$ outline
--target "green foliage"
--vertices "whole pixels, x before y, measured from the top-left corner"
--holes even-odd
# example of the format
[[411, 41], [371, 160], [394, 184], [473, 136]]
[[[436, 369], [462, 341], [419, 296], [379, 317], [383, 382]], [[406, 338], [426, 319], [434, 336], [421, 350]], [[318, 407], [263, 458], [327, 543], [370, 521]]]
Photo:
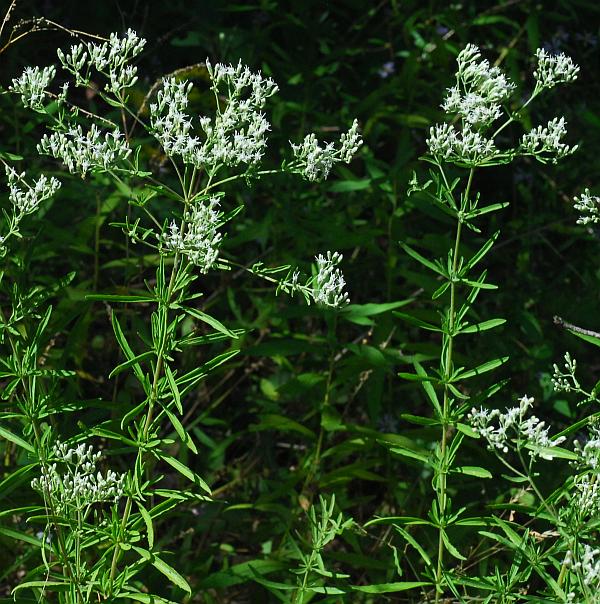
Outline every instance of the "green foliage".
[[[33, 181], [41, 173], [58, 178], [63, 186], [17, 224], [0, 261], [0, 449], [3, 461], [0, 494], [0, 597], [7, 601], [270, 602], [596, 602], [598, 592], [585, 579], [597, 540], [598, 510], [580, 505], [594, 490], [593, 449], [600, 378], [597, 365], [597, 226], [577, 225], [571, 199], [597, 186], [595, 148], [600, 130], [596, 66], [598, 7], [588, 0], [540, 2], [338, 2], [183, 3], [40, 3], [16, 0], [1, 30], [0, 158]], [[276, 80], [282, 91], [266, 107], [273, 126], [263, 174], [224, 167], [217, 187], [182, 172], [184, 188], [170, 160], [135, 119], [150, 123], [150, 106], [165, 74], [193, 81], [188, 113], [208, 116], [215, 104], [204, 59], [247, 64]], [[104, 94], [100, 75], [70, 92], [82, 126], [96, 113], [122, 128], [123, 115], [136, 150], [122, 172], [93, 171], [83, 180], [34, 148], [49, 125], [74, 117], [52, 97], [33, 112], [6, 90], [27, 66], [55, 63], [55, 48], [92, 41], [130, 26], [150, 41], [136, 61], [140, 78], [127, 92], [127, 103]], [[567, 142], [581, 148], [555, 166], [507, 154], [490, 167], [419, 161], [428, 157], [427, 130], [441, 119], [440, 104], [454, 81], [456, 55], [472, 42], [517, 85], [505, 107], [511, 123], [497, 136], [498, 147], [514, 149], [521, 134], [561, 114], [569, 124]], [[103, 453], [98, 469], [127, 476], [119, 502], [95, 502], [86, 516], [60, 518], [29, 485], [56, 461], [53, 448], [57, 436], [74, 447], [86, 440]], [[205, 274], [186, 261], [162, 253], [153, 234], [184, 218], [185, 193], [193, 190], [199, 202], [219, 190], [223, 237], [215, 267]], [[295, 166], [289, 146], [315, 131], [319, 140], [336, 141], [357, 116], [365, 141], [357, 162], [334, 164], [328, 183], [304, 183], [278, 170]], [[550, 431], [547, 447], [511, 432], [508, 441], [487, 441], [469, 413], [487, 409], [491, 435], [523, 392], [535, 397], [535, 413]], [[341, 251], [350, 304], [336, 310], [312, 305], [317, 269], [306, 260], [329, 249]], [[535, 49], [570, 55], [581, 67], [579, 81], [524, 104], [534, 90]], [[530, 420], [531, 404], [518, 405], [513, 431]], [[13, 207], [4, 188], [0, 203], [10, 227]], [[68, 79], [61, 71], [53, 91]]]

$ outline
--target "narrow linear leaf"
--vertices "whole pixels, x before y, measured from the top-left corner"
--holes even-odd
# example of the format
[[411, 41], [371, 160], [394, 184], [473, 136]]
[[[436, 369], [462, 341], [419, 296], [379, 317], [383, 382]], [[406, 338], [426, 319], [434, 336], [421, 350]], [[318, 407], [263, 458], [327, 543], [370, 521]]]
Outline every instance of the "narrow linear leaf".
[[154, 351], [150, 350], [143, 353], [132, 358], [117, 366], [113, 369], [109, 375], [109, 379], [117, 375], [126, 369], [134, 365], [139, 365], [140, 362], [151, 357], [155, 355]]
[[192, 592], [191, 588], [186, 579], [173, 568], [163, 560], [155, 555], [152, 558], [151, 564], [160, 572], [169, 579], [172, 583], [188, 593], [190, 596]]
[[364, 593], [378, 594], [383, 593], [391, 593], [409, 590], [431, 585], [429, 582], [394, 582], [392, 583], [378, 584], [363, 586], [350, 586], [354, 591], [358, 591]]
[[426, 330], [438, 332], [443, 331], [438, 327], [411, 315], [396, 311], [392, 314], [397, 317], [411, 324]]
[[438, 266], [434, 263], [428, 260], [416, 251], [404, 243], [399, 241], [399, 244], [404, 251], [424, 266], [428, 268], [434, 272], [442, 276], [447, 276], [443, 270]]
[[160, 451], [153, 450], [152, 453], [170, 465], [176, 470], [191, 481], [201, 487], [205, 491], [210, 494], [211, 490], [204, 480], [197, 475], [189, 468], [177, 459]]
[[175, 380], [173, 373], [168, 364], [165, 364], [165, 372], [173, 397], [176, 406], [179, 413], [183, 415], [183, 410], [182, 406], [180, 393]]
[[183, 425], [177, 416], [164, 406], [163, 408], [175, 430], [183, 443], [194, 453], [197, 454], [198, 452], [194, 442], [190, 436], [185, 429]]
[[477, 376], [495, 369], [503, 364], [507, 361], [509, 357], [507, 356], [500, 358], [491, 360], [485, 363], [484, 363], [473, 369], [465, 371], [453, 377], [453, 381], [464, 380], [472, 377]]
[[468, 559], [460, 553], [457, 549], [451, 542], [445, 530], [441, 530], [441, 536], [444, 543], [448, 551], [451, 555], [457, 559], [463, 561]]
[[238, 337], [237, 333], [231, 330], [230, 330], [219, 321], [215, 318], [197, 309], [182, 306], [182, 309], [186, 311], [190, 315], [209, 325], [218, 331], [229, 337], [233, 339], [237, 339]]
[[402, 447], [393, 447], [389, 448], [390, 452], [404, 457], [408, 457], [422, 462], [426, 464], [430, 464], [430, 459], [428, 454], [425, 454]]
[[473, 466], [460, 466], [452, 469], [451, 472], [461, 474], [472, 476], [480, 478], [493, 478], [492, 474], [486, 469], [481, 467]]
[[478, 262], [484, 258], [487, 253], [493, 246], [498, 238], [500, 231], [498, 231], [489, 238], [484, 244], [471, 258], [467, 263], [463, 270], [463, 274], [475, 266]]
[[20, 437], [16, 435], [4, 427], [0, 426], [0, 436], [7, 440], [32, 453], [36, 453], [34, 447]]
[[[426, 394], [433, 405], [439, 417], [443, 416], [441, 405], [439, 401], [436, 393], [430, 381], [422, 381], [422, 386]], [[428, 377], [426, 371], [419, 362], [415, 360], [413, 364], [418, 375], [422, 377]]]
[[119, 295], [105, 294], [99, 293], [101, 294], [89, 294], [85, 296], [85, 300], [92, 301], [118, 302], [125, 303], [149, 303], [156, 302], [156, 298], [149, 295]]
[[489, 330], [506, 323], [506, 319], [496, 318], [497, 319], [492, 319], [468, 326], [460, 330], [458, 333], [466, 334], [467, 333], [477, 333], [483, 331]]
[[146, 527], [148, 546], [151, 551], [154, 544], [154, 533], [152, 519], [149, 513], [141, 503], [137, 501], [138, 508]]
[[410, 533], [403, 528], [399, 526], [395, 525], [394, 528], [398, 533], [402, 535], [407, 542], [415, 548], [427, 566], [431, 569], [433, 569], [433, 565], [431, 559], [425, 551], [421, 546], [414, 538]]
[[[128, 360], [134, 359], [136, 355], [135, 355], [128, 342], [121, 327], [115, 312], [112, 312], [112, 324], [114, 333], [118, 343], [122, 350]], [[133, 363], [133, 369], [135, 374], [140, 383], [144, 383], [144, 375], [138, 363]]]

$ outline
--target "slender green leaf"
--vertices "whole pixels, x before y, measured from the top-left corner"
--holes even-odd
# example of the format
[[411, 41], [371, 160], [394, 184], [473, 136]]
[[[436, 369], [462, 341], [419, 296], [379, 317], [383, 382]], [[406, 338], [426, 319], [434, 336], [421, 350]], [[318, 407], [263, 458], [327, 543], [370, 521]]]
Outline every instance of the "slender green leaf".
[[140, 362], [152, 357], [155, 356], [155, 351], [151, 350], [140, 354], [122, 363], [114, 368], [109, 375], [109, 379], [117, 375], [126, 369], [134, 365], [139, 365]]
[[232, 339], [237, 339], [238, 337], [237, 333], [231, 330], [226, 327], [219, 321], [213, 317], [197, 309], [182, 306], [182, 309], [187, 313], [197, 319], [209, 325], [218, 331]]
[[486, 469], [481, 467], [473, 466], [460, 466], [452, 469], [451, 472], [481, 478], [493, 478], [492, 474]]
[[457, 381], [467, 379], [472, 377], [477, 376], [495, 369], [503, 364], [507, 361], [509, 357], [508, 356], [500, 358], [491, 360], [484, 363], [473, 369], [462, 372], [457, 375], [453, 377], [453, 381]]
[[36, 453], [34, 447], [20, 437], [16, 435], [4, 427], [0, 426], [0, 436], [7, 440], [32, 453]]
[[432, 262], [428, 260], [409, 246], [402, 242], [399, 243], [399, 244], [405, 252], [424, 266], [428, 268], [434, 272], [442, 276], [447, 276], [445, 272], [439, 266]]
[[467, 333], [476, 333], [492, 329], [505, 323], [507, 319], [497, 318], [485, 321], [462, 328], [458, 333], [466, 334]]

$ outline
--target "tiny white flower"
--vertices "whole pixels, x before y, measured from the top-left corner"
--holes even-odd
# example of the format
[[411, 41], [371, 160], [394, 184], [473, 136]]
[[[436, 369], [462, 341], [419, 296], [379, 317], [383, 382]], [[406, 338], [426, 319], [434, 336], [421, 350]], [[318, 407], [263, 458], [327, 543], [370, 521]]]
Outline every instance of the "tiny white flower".
[[560, 83], [570, 83], [577, 79], [580, 68], [571, 59], [562, 52], [553, 56], [541, 48], [537, 48], [536, 53], [538, 64], [534, 74], [540, 88], [551, 88]]
[[184, 226], [182, 231], [173, 220], [170, 225], [168, 234], [164, 237], [164, 244], [167, 249], [187, 256], [192, 263], [199, 267], [202, 273], [206, 273], [211, 268], [218, 258], [218, 251], [223, 235], [217, 231], [223, 220], [223, 215], [219, 210], [219, 197], [211, 197], [210, 199], [197, 203], [184, 215]]
[[333, 143], [325, 143], [322, 147], [314, 133], [307, 135], [301, 144], [291, 143], [292, 150], [297, 162], [298, 170], [308, 181], [320, 181], [326, 179], [334, 164], [341, 162], [349, 163], [352, 159], [363, 142], [362, 138], [358, 131], [358, 123], [356, 119], [348, 131], [340, 136], [340, 146], [338, 150]]
[[343, 306], [349, 303], [349, 298], [348, 293], [344, 291], [345, 285], [345, 281], [342, 273], [337, 267], [341, 262], [343, 258], [342, 254], [337, 252], [331, 253], [329, 250], [324, 257], [321, 253], [316, 257], [317, 267], [317, 273], [312, 282], [312, 290], [311, 294], [316, 304], [335, 308]]
[[61, 185], [60, 181], [53, 177], [49, 178], [42, 174], [31, 186], [26, 180], [26, 176], [25, 172], [17, 173], [13, 168], [6, 166], [5, 169], [8, 180], [9, 192], [9, 199], [15, 208], [18, 216], [21, 216], [34, 213], [43, 201], [51, 197], [57, 192]]
[[[67, 448], [66, 443], [57, 442], [53, 448], [53, 455], [58, 463], [54, 463], [42, 468], [41, 476], [32, 480], [32, 488], [51, 498], [58, 513], [63, 514], [72, 511], [81, 510], [90, 505], [106, 501], [117, 502], [123, 494], [125, 475], [120, 475], [109, 469], [105, 476], [95, 468], [101, 456], [101, 452], [95, 452], [91, 446], [87, 447], [83, 443], [75, 448]], [[59, 472], [59, 466], [65, 466], [65, 473]]]
[[[490, 449], [500, 449], [504, 454], [508, 452], [510, 444], [515, 441], [522, 446], [526, 445], [532, 458], [538, 456], [549, 460], [553, 458], [551, 449], [565, 441], [565, 436], [550, 438], [549, 429], [545, 427], [545, 423], [535, 416], [527, 418], [524, 416], [533, 404], [534, 399], [525, 395], [519, 401], [519, 407], [508, 408], [503, 414], [498, 410], [473, 409], [467, 416], [475, 432], [486, 440]], [[497, 425], [493, 424], [497, 418]]]
[[116, 129], [111, 132], [102, 133], [94, 123], [86, 133], [81, 126], [70, 126], [66, 132], [55, 132], [50, 135], [44, 135], [38, 145], [38, 152], [49, 155], [62, 160], [71, 173], [79, 173], [84, 177], [89, 170], [100, 171], [106, 171], [119, 167], [119, 164], [129, 156], [131, 150], [124, 136]]
[[582, 214], [577, 220], [577, 224], [587, 225], [591, 223], [594, 224], [600, 222], [600, 197], [590, 194], [590, 190], [586, 188], [582, 194], [574, 199], [575, 203], [574, 205], [575, 209], [579, 210]]
[[37, 110], [43, 109], [43, 102], [45, 98], [47, 89], [55, 76], [56, 70], [54, 66], [49, 66], [42, 69], [36, 66], [26, 68], [20, 77], [12, 80], [12, 85], [8, 87], [10, 91], [20, 94], [23, 104], [27, 107]]
[[570, 146], [563, 143], [562, 140], [566, 134], [566, 123], [564, 117], [551, 119], [546, 126], [539, 126], [534, 128], [529, 132], [523, 135], [521, 139], [521, 148], [528, 153], [538, 156], [548, 155], [554, 163], [559, 159], [573, 153], [577, 150], [578, 146]]

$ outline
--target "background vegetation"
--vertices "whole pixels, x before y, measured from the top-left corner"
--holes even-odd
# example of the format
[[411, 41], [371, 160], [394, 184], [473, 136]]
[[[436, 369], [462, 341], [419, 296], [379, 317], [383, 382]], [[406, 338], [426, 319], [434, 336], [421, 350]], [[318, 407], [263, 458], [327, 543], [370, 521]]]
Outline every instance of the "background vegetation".
[[[422, 196], [406, 194], [413, 171], [421, 172], [428, 127], [441, 119], [440, 102], [451, 81], [457, 51], [471, 41], [508, 73], [525, 97], [534, 49], [540, 46], [570, 55], [581, 67], [580, 80], [538, 103], [537, 123], [555, 116], [557, 105], [569, 124], [569, 139], [581, 149], [556, 167], [524, 161], [478, 175], [476, 186], [488, 203], [510, 202], [508, 209], [488, 219], [485, 232], [501, 231], [500, 241], [486, 260], [489, 279], [501, 286], [496, 294], [483, 296], [477, 310], [483, 318], [505, 316], [508, 322], [499, 330], [485, 332], [460, 351], [471, 363], [511, 355], [494, 379], [507, 381], [494, 400], [502, 408], [526, 392], [539, 402], [536, 414], [552, 421], [557, 431], [578, 419], [580, 411], [566, 395], [552, 392], [551, 367], [569, 349], [586, 370], [585, 382], [594, 385], [600, 377], [596, 352], [554, 322], [554, 317], [600, 332], [598, 229], [577, 227], [571, 199], [584, 188], [599, 186], [600, 94], [598, 74], [600, 7], [592, 0], [452, 2], [433, 1], [253, 2], [66, 2], [18, 1], [0, 39], [0, 85], [5, 89], [26, 65], [48, 65], [57, 46], [68, 46], [73, 30], [104, 36], [131, 27], [149, 40], [140, 64], [140, 94], [162, 75], [188, 65], [197, 79], [204, 80], [203, 59], [246, 64], [274, 77], [282, 92], [272, 100], [273, 131], [270, 144], [272, 155], [312, 131], [329, 141], [357, 117], [366, 143], [352, 165], [336, 168], [328, 182], [301, 186], [287, 176], [227, 188], [228, 210], [245, 204], [222, 246], [224, 255], [245, 266], [291, 264], [328, 249], [344, 252], [344, 270], [352, 305], [337, 313], [289, 300], [240, 270], [202, 276], [203, 308], [231, 328], [245, 329], [235, 361], [210, 376], [188, 401], [182, 421], [201, 446], [200, 455], [186, 458], [186, 450], [174, 451], [211, 485], [215, 502], [185, 505], [160, 528], [161, 549], [169, 552], [194, 589], [193, 602], [276, 602], [274, 593], [258, 577], [282, 580], [286, 570], [299, 564], [293, 544], [307, 534], [307, 511], [320, 495], [334, 494], [338, 508], [360, 528], [344, 532], [327, 551], [328, 568], [350, 575], [353, 585], [414, 581], [419, 559], [388, 525], [361, 526], [375, 516], [426, 516], [431, 477], [421, 463], [392, 455], [380, 440], [424, 447], [435, 439], [428, 427], [410, 423], [404, 415], [427, 414], [421, 385], [398, 378], [398, 372], [412, 370], [412, 361], [437, 358], [440, 343], [392, 314], [401, 307], [426, 320], [436, 319], [427, 293], [435, 289], [433, 281], [398, 244], [400, 240], [438, 258], [453, 244], [452, 222], [443, 222]], [[107, 377], [120, 358], [105, 304], [85, 300], [93, 292], [125, 293], [142, 287], [146, 269], [156, 260], [133, 253], [110, 223], [121, 219], [128, 199], [101, 175], [85, 182], [73, 175], [19, 243], [26, 267], [13, 265], [4, 279], [17, 279], [22, 288], [63, 282], [53, 299], [52, 336], [43, 354], [47, 362], [76, 372], [60, 386], [63, 401], [89, 401], [89, 408], [65, 419], [59, 430], [65, 437], [110, 418], [111, 408], [133, 403], [136, 391], [126, 374]], [[31, 167], [38, 122], [9, 95], [0, 95], [0, 151], [23, 155]], [[508, 503], [517, 492], [505, 483], [464, 476], [452, 494], [456, 507]], [[32, 562], [32, 549], [0, 530], [0, 584], [6, 597]], [[458, 564], [484, 575], [506, 553], [456, 536], [455, 542], [468, 559]], [[147, 335], [149, 315], [141, 304], [125, 311], [128, 332]], [[463, 448], [464, 463], [494, 468], [497, 463], [477, 442]], [[353, 601], [421, 601], [417, 592], [353, 596]], [[32, 492], [14, 483], [0, 494], [14, 505], [28, 503]], [[159, 573], [149, 575], [148, 588], [176, 600], [181, 599]], [[8, 444], [3, 459], [7, 476], [20, 461]], [[93, 88], [82, 93], [81, 104], [94, 112], [97, 101]], [[203, 361], [195, 352], [182, 358], [189, 369]], [[483, 389], [489, 382], [485, 375], [469, 386]], [[125, 471], [117, 456], [111, 456], [112, 468]], [[51, 170], [47, 161], [37, 158], [39, 169]], [[314, 593], [314, 601], [340, 601]], [[8, 206], [7, 194], [0, 192], [0, 205]], [[553, 473], [549, 479], [559, 485], [563, 477]], [[159, 167], [165, 158], [149, 158]]]

